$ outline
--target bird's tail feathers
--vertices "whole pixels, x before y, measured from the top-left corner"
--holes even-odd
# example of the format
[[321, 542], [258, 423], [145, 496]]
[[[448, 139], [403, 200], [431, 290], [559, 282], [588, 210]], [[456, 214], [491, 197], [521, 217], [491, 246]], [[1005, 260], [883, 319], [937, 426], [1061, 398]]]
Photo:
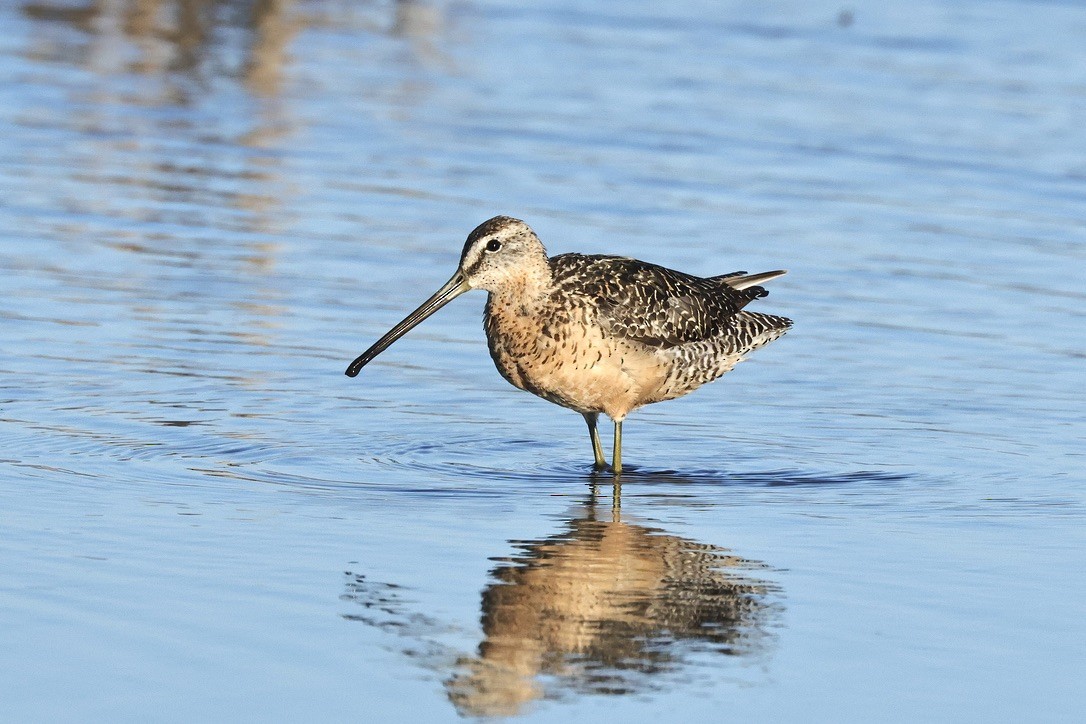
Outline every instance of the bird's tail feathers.
[[745, 272], [735, 272], [728, 274], [712, 277], [713, 280], [720, 281], [737, 290], [742, 290], [782, 276], [787, 273], [786, 270], [775, 270], [754, 274], [748, 274]]

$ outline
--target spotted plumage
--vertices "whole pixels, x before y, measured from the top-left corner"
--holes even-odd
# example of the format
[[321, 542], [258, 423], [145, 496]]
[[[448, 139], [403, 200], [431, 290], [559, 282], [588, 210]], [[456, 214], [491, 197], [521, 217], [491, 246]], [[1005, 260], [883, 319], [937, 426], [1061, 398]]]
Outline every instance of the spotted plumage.
[[457, 295], [477, 287], [490, 292], [483, 319], [490, 351], [498, 371], [514, 386], [581, 413], [588, 424], [597, 468], [605, 466], [596, 429], [598, 414], [605, 413], [615, 421], [614, 472], [621, 471], [621, 423], [630, 412], [646, 404], [679, 397], [729, 371], [750, 352], [784, 334], [792, 323], [785, 318], [745, 310], [747, 304], [768, 294], [759, 284], [786, 273], [778, 270], [749, 276], [743, 271], [704, 279], [631, 258], [597, 255], [564, 254], [548, 258], [541, 242], [525, 222], [501, 215], [483, 223], [467, 237], [457, 273], [438, 292], [351, 364], [346, 373], [351, 376], [399, 337]]

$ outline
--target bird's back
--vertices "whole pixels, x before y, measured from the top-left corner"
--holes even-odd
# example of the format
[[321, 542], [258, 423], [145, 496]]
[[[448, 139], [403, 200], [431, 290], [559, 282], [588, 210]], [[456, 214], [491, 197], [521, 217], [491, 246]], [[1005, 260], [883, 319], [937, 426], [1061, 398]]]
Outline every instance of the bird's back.
[[747, 351], [776, 329], [782, 333], [792, 324], [788, 319], [743, 311], [750, 302], [769, 294], [762, 286], [743, 284], [746, 279], [769, 279], [784, 272], [748, 276], [743, 272], [707, 278], [694, 276], [631, 258], [597, 255], [564, 254], [550, 258], [556, 296], [570, 299], [571, 303], [592, 306], [599, 321], [611, 334], [655, 348], [666, 349], [722, 337], [730, 341], [730, 351]]

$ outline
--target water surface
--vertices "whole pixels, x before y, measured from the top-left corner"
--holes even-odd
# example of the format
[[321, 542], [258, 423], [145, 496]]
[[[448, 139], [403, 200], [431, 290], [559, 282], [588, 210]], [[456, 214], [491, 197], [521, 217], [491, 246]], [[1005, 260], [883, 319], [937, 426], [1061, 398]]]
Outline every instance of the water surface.
[[[1, 6], [0, 280], [0, 668], [0, 718], [15, 720], [268, 720], [354, 718], [411, 722], [494, 716], [543, 721], [684, 719], [1072, 721], [1083, 708], [1084, 489], [1083, 366], [1086, 361], [1086, 10], [1073, 3], [891, 2], [872, 8], [819, 3], [633, 4], [594, 10], [577, 3], [45, 2]], [[581, 417], [513, 389], [493, 371], [480, 326], [481, 292], [455, 301], [351, 380], [341, 374], [349, 361], [450, 276], [468, 230], [498, 212], [526, 218], [553, 252], [622, 253], [702, 275], [788, 267], [757, 309], [794, 318], [793, 331], [697, 394], [635, 413], [625, 426], [622, 496], [592, 470]]]

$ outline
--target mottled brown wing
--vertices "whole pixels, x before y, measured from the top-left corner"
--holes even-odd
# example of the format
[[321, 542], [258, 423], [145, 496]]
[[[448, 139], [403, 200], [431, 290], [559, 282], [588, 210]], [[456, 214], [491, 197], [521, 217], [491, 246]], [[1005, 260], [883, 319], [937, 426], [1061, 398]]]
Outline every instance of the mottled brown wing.
[[552, 257], [551, 262], [556, 284], [567, 294], [582, 295], [596, 307], [599, 320], [611, 333], [652, 346], [666, 348], [710, 338], [726, 330], [732, 317], [751, 301], [768, 293], [758, 285], [738, 291], [718, 279], [700, 278], [634, 259], [597, 255], [568, 254]]

